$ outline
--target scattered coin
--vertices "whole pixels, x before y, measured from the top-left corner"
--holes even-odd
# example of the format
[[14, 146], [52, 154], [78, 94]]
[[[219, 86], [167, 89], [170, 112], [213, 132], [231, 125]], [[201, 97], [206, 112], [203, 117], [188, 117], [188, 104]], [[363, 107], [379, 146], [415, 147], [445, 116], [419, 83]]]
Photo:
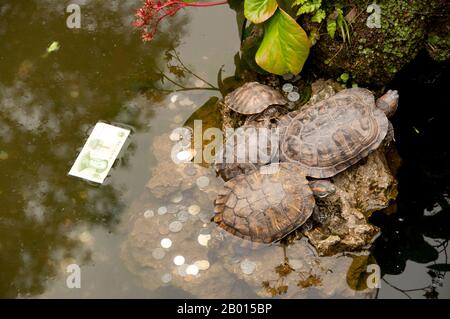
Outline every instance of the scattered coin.
[[163, 206], [162, 206], [158, 208], [158, 215], [163, 215], [167, 213], [167, 207]]
[[206, 235], [200, 234], [197, 239], [198, 243], [203, 246], [208, 246], [208, 243], [211, 238], [211, 235]]
[[290, 73], [286, 73], [288, 74], [285, 74], [281, 77], [286, 81], [288, 81], [294, 78], [294, 75]]
[[178, 267], [178, 272], [180, 276], [184, 277], [187, 276], [187, 270], [186, 272], [188, 265], [184, 264], [182, 265], [180, 265], [179, 269]]
[[186, 268], [186, 272], [189, 276], [190, 275], [196, 276], [199, 272], [199, 268], [194, 264], [190, 265]]
[[169, 273], [165, 273], [165, 274], [161, 276], [161, 279], [163, 283], [169, 283], [172, 279], [172, 275]]
[[178, 152], [176, 156], [179, 161], [184, 162], [191, 161], [194, 156], [194, 154], [192, 150], [184, 150], [179, 152]]
[[183, 256], [179, 255], [178, 255], [174, 257], [173, 261], [175, 265], [180, 266], [184, 264], [185, 262], [185, 258]]
[[175, 233], [181, 231], [183, 227], [183, 224], [179, 221], [175, 221], [169, 224], [169, 229], [170, 231]]
[[167, 213], [171, 214], [175, 214], [179, 211], [177, 205], [173, 204], [169, 204], [167, 207]]
[[180, 211], [177, 215], [177, 219], [181, 222], [186, 222], [189, 218], [189, 213], [187, 211], [184, 210]]
[[170, 99], [171, 102], [174, 103], [177, 101], [179, 96], [177, 95], [172, 95]]
[[199, 176], [201, 177], [197, 178], [196, 183], [199, 188], [202, 189], [206, 188], [209, 184], [210, 182], [209, 178], [206, 176]]
[[209, 261], [207, 260], [199, 260], [194, 263], [198, 268], [200, 270], [205, 270], [209, 269], [210, 265]]
[[292, 92], [293, 88], [293, 85], [290, 83], [286, 83], [282, 86], [282, 90], [287, 93]]
[[90, 232], [86, 231], [85, 231], [81, 233], [78, 238], [82, 243], [90, 245], [91, 244], [94, 242], [94, 239]]
[[194, 205], [189, 206], [188, 211], [191, 215], [197, 215], [200, 211], [201, 210], [200, 206], [194, 204]]
[[290, 92], [287, 97], [289, 101], [294, 102], [298, 101], [300, 97], [300, 94], [297, 92]]
[[171, 198], [171, 202], [176, 203], [178, 203], [182, 201], [183, 197], [182, 193], [180, 192], [178, 193], [177, 193]]
[[293, 102], [288, 102], [287, 106], [289, 110], [290, 109], [293, 109], [295, 107], [295, 103]]
[[169, 138], [170, 140], [175, 142], [176, 141], [180, 141], [182, 139], [182, 135], [176, 132], [172, 132], [169, 136]]
[[160, 243], [162, 248], [166, 248], [167, 249], [171, 247], [172, 245], [172, 241], [168, 238], [163, 238]]
[[165, 257], [165, 253], [164, 249], [160, 248], [157, 248], [153, 250], [152, 253], [153, 258], [157, 259], [158, 260], [163, 259]]
[[253, 273], [256, 268], [256, 264], [253, 262], [247, 259], [245, 259], [241, 262], [240, 266], [241, 270], [244, 274], [249, 275]]
[[183, 170], [186, 175], [191, 176], [195, 176], [197, 173], [197, 168], [194, 167], [196, 166], [190, 165], [187, 166], [183, 169], [185, 170]]
[[152, 210], [146, 210], [144, 213], [144, 217], [146, 218], [150, 218], [154, 216], [154, 211]]

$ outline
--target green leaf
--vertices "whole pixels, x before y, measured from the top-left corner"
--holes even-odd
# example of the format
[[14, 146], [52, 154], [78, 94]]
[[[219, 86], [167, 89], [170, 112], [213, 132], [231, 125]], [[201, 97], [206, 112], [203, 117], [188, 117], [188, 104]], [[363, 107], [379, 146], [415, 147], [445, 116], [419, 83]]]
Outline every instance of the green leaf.
[[306, 60], [309, 54], [311, 43], [305, 31], [298, 25], [294, 19], [281, 9], [278, 9], [271, 19], [265, 25], [265, 31], [263, 40], [256, 54], [256, 62], [261, 68], [271, 73], [281, 75], [291, 73], [296, 75], [301, 71]]
[[244, 5], [244, 13], [246, 18], [250, 21], [256, 24], [262, 23], [272, 17], [278, 7], [277, 0], [245, 0]]
[[316, 22], [319, 23], [325, 18], [326, 14], [324, 10], [323, 9], [319, 9], [314, 15], [311, 20], [312, 22]]
[[343, 83], [346, 83], [347, 82], [349, 78], [349, 74], [347, 73], [343, 73], [340, 75], [340, 79], [341, 79]]
[[294, 0], [292, 4], [292, 7], [299, 5], [301, 5], [305, 3], [306, 2], [308, 1], [306, 0]]
[[334, 38], [337, 27], [336, 21], [334, 20], [328, 20], [327, 25], [327, 31], [329, 35], [333, 40]]
[[297, 17], [298, 16], [305, 13], [311, 13], [320, 8], [321, 4], [321, 0], [312, 0], [312, 1], [304, 3], [299, 9], [297, 13]]

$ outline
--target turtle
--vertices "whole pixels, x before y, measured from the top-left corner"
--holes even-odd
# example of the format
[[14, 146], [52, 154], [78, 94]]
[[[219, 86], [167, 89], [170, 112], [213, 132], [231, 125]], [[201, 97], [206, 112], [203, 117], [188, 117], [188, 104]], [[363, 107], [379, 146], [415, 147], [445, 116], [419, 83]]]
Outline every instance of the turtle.
[[310, 218], [314, 211], [318, 214], [314, 197], [324, 197], [337, 191], [333, 184], [326, 180], [320, 180], [308, 181], [300, 166], [294, 163], [277, 163], [264, 166], [258, 170], [237, 176], [226, 182], [216, 198], [214, 210], [215, 214], [213, 219], [219, 226], [235, 235], [253, 242], [268, 244], [280, 240], [304, 224]]
[[376, 101], [371, 91], [363, 88], [352, 88], [343, 90], [327, 99], [281, 117], [278, 122], [280, 141], [280, 161], [298, 163], [306, 176], [317, 178], [329, 178], [343, 171], [367, 156], [373, 151], [378, 148], [385, 138], [391, 139], [393, 135], [392, 126], [388, 119], [396, 112], [399, 96], [397, 91], [391, 89]]
[[248, 82], [227, 95], [224, 100], [226, 106], [232, 110], [240, 114], [249, 115], [261, 113], [271, 105], [286, 105], [287, 101], [283, 95], [278, 91], [271, 87], [257, 82]]
[[[217, 173], [226, 181], [236, 176], [250, 172], [264, 165], [268, 164], [272, 159], [258, 157], [255, 161], [247, 160], [243, 161], [237, 159], [237, 149], [249, 151], [251, 145], [250, 141], [256, 141], [263, 133], [267, 139], [272, 141], [273, 134], [278, 133], [261, 130], [255, 131], [251, 128], [265, 128], [270, 129], [276, 126], [276, 119], [288, 112], [286, 107], [287, 101], [280, 92], [269, 86], [255, 82], [248, 82], [232, 92], [225, 97], [224, 101], [225, 106], [234, 111], [248, 116], [243, 126], [239, 128], [231, 135], [227, 137], [227, 140], [223, 148], [216, 157], [216, 161], [215, 168]], [[277, 143], [267, 143], [267, 154], [278, 154], [279, 141], [278, 134], [276, 137]], [[245, 141], [244, 145], [237, 141]]]

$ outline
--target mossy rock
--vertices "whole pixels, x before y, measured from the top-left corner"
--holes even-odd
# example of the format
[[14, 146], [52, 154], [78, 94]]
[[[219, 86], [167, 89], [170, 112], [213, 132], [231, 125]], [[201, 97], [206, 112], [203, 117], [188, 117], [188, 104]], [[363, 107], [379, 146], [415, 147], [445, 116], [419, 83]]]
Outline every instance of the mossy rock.
[[[350, 33], [350, 41], [343, 42], [338, 29], [333, 40], [327, 33], [325, 19], [319, 28], [320, 38], [312, 49], [310, 56], [313, 67], [318, 69], [322, 76], [336, 78], [344, 72], [351, 74], [352, 80], [360, 85], [376, 88], [380, 88], [387, 84], [403, 66], [413, 60], [420, 50], [424, 48], [427, 43], [428, 32], [437, 21], [436, 17], [447, 11], [448, 6], [447, 1], [443, 0], [420, 1], [416, 0], [402, 0], [392, 1], [388, 0], [376, 1], [381, 9], [381, 28], [369, 28], [366, 24], [369, 15], [366, 11], [368, 5], [367, 1], [334, 1], [328, 0], [323, 2], [323, 8], [329, 13], [333, 12], [336, 6], [340, 6], [347, 17]], [[306, 15], [301, 23], [308, 33], [317, 32], [318, 24], [310, 22]], [[440, 59], [446, 55], [441, 53]]]

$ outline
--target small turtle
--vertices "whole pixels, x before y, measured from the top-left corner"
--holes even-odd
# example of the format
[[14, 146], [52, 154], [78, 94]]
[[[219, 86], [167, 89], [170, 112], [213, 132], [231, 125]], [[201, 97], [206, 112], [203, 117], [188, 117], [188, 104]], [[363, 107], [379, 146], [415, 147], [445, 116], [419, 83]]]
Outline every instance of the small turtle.
[[271, 243], [281, 239], [305, 223], [313, 213], [315, 206], [314, 196], [323, 197], [336, 191], [333, 184], [325, 180], [320, 180], [309, 182], [299, 165], [291, 163], [282, 163], [265, 166], [257, 171], [235, 177], [224, 184], [224, 188], [220, 191], [215, 203], [215, 212], [214, 221], [222, 228], [240, 237], [254, 242]]
[[285, 105], [287, 102], [283, 95], [278, 91], [266, 85], [261, 84], [257, 82], [248, 82], [232, 92], [225, 97], [225, 105], [229, 108], [238, 113], [248, 115], [260, 113], [272, 105]]
[[369, 90], [361, 88], [350, 88], [342, 91], [327, 99], [295, 112], [285, 115], [279, 120], [280, 136], [280, 161], [297, 163], [307, 176], [318, 178], [329, 178], [341, 172], [357, 162], [379, 147], [391, 128], [388, 118], [395, 113], [399, 97], [397, 91], [390, 90], [376, 101], [373, 94]]

